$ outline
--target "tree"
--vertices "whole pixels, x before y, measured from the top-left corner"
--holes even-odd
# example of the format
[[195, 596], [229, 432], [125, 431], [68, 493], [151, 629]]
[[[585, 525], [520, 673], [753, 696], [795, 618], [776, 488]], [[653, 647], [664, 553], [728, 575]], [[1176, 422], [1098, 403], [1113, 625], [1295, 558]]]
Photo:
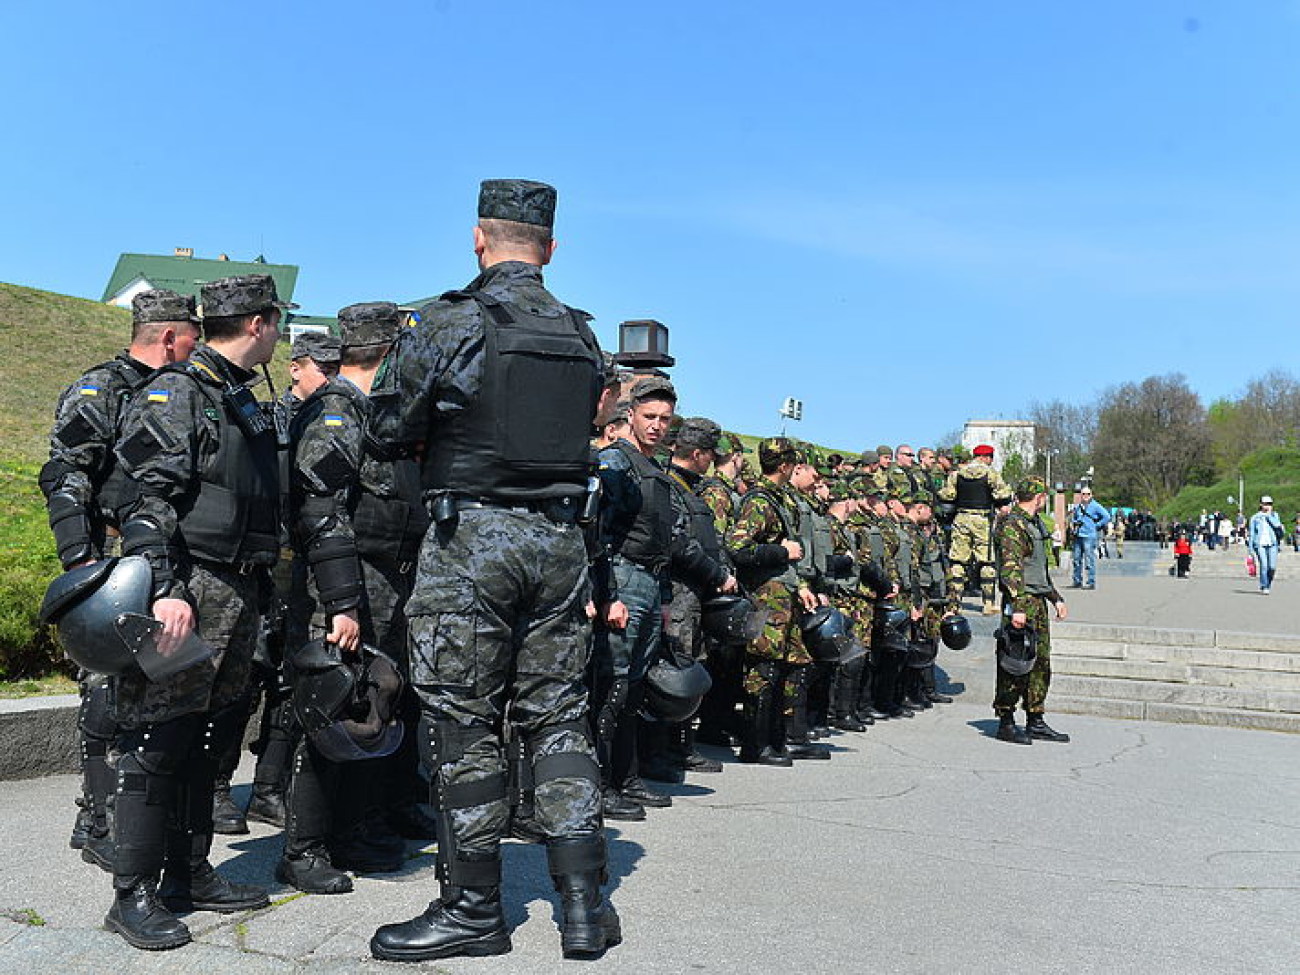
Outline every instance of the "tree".
[[1206, 411], [1182, 374], [1172, 374], [1114, 386], [1100, 396], [1092, 455], [1099, 492], [1116, 503], [1152, 508], [1162, 506], [1186, 484], [1212, 475], [1210, 431], [1206, 419]]
[[1214, 462], [1221, 475], [1236, 469], [1243, 457], [1261, 448], [1281, 446], [1295, 447], [1300, 441], [1300, 381], [1285, 371], [1275, 370], [1249, 382], [1238, 400], [1218, 400], [1211, 405], [1208, 416]]
[[1039, 459], [1035, 467], [1037, 472], [1046, 475], [1046, 456], [1052, 452], [1052, 480], [1067, 483], [1076, 482], [1087, 469], [1097, 426], [1097, 409], [1094, 404], [1074, 405], [1057, 400], [1046, 402], [1033, 402], [1028, 411], [1028, 417], [1035, 426], [1035, 451]]

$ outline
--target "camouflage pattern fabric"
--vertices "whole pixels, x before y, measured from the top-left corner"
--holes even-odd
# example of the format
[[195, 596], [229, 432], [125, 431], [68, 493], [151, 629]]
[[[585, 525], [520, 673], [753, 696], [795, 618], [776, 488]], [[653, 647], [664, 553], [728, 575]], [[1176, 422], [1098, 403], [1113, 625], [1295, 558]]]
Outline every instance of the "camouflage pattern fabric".
[[139, 675], [123, 676], [116, 681], [115, 718], [123, 727], [129, 728], [171, 720], [187, 714], [217, 711], [246, 697], [250, 689], [252, 662], [260, 631], [259, 594], [263, 584], [256, 573], [245, 574], [208, 563], [194, 565], [187, 586], [196, 613], [198, 637], [219, 651], [216, 657], [182, 671], [162, 682], [154, 683]]
[[950, 572], [950, 587], [959, 597], [965, 590], [969, 562], [975, 562], [982, 595], [986, 603], [993, 602], [995, 594], [996, 570], [993, 562], [992, 537], [989, 512], [962, 511], [956, 514], [951, 526], [951, 538], [949, 550]]
[[1003, 595], [1004, 625], [1009, 626], [1011, 613], [1025, 613], [1027, 624], [1036, 630], [1037, 661], [1029, 674], [1015, 679], [998, 667], [997, 686], [993, 708], [1001, 713], [1013, 710], [1022, 697], [1027, 711], [1032, 714], [1042, 714], [1050, 682], [1050, 627], [1051, 605], [1062, 600], [1055, 588], [1050, 595], [1034, 595], [1026, 592], [1025, 577], [1026, 564], [1034, 552], [1032, 536], [1045, 530], [1035, 515], [1031, 516], [1018, 506], [1014, 506], [999, 525], [997, 540], [998, 562], [998, 579]]
[[[589, 595], [584, 542], [577, 526], [556, 524], [540, 514], [488, 508], [462, 511], [449, 539], [430, 529], [422, 549], [413, 593], [407, 604], [411, 676], [427, 716], [460, 728], [465, 743], [461, 755], [438, 756], [436, 770], [445, 785], [452, 786], [507, 773], [498, 730], [508, 700], [512, 722], [533, 745], [533, 759], [556, 752], [576, 752], [597, 759], [585, 732], [588, 700], [584, 679], [591, 629], [584, 610]], [[601, 828], [599, 788], [595, 779], [561, 777], [536, 785], [536, 820], [550, 836], [597, 835]], [[458, 852], [496, 857], [509, 812], [508, 798], [449, 810]]]

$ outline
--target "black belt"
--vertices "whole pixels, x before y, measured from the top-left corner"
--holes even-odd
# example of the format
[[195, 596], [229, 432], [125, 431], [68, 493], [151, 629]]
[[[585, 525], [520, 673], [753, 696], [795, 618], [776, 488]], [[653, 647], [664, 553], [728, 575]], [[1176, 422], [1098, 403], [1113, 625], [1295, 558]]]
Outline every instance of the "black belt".
[[540, 514], [557, 523], [564, 524], [572, 524], [576, 522], [579, 506], [579, 498], [574, 496], [556, 498], [529, 500], [520, 499], [514, 500], [483, 498], [455, 498], [455, 506], [458, 511], [482, 509], [503, 510], [524, 513]]

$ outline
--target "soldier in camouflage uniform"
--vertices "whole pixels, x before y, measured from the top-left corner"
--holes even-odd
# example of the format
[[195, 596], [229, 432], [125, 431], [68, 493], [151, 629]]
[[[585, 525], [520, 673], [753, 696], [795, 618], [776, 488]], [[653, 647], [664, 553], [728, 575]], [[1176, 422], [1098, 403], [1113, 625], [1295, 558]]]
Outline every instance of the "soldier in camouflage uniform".
[[[996, 541], [999, 583], [1003, 600], [1003, 627], [1032, 628], [1036, 641], [1036, 660], [1028, 675], [1016, 678], [999, 665], [993, 708], [999, 720], [997, 736], [1000, 740], [1029, 744], [1034, 738], [1066, 743], [1070, 737], [1051, 729], [1044, 720], [1045, 702], [1050, 683], [1050, 610], [1054, 608], [1057, 619], [1065, 620], [1068, 614], [1065, 601], [1051, 581], [1048, 566], [1050, 535], [1039, 516], [1047, 501], [1047, 487], [1040, 477], [1028, 477], [1018, 484], [1015, 493], [1016, 502], [1000, 523]], [[1014, 725], [1014, 711], [1022, 701], [1028, 720], [1023, 731]]]
[[965, 590], [969, 562], [977, 565], [985, 615], [996, 615], [995, 592], [996, 573], [992, 549], [991, 522], [995, 508], [1007, 503], [1012, 494], [992, 465], [994, 449], [985, 443], [974, 448], [974, 458], [950, 473], [938, 500], [956, 505], [956, 513], [952, 522], [949, 555], [951, 577], [950, 584], [958, 600]]
[[[729, 748], [738, 738], [740, 726], [736, 720], [736, 710], [741, 700], [742, 648], [707, 639], [707, 666], [713, 683], [700, 708], [696, 740]], [[724, 541], [728, 538], [739, 510], [742, 493], [737, 486], [737, 479], [747, 450], [738, 435], [724, 430], [718, 440], [712, 473], [703, 478], [698, 487], [699, 496], [710, 508], [718, 538]]]
[[421, 309], [422, 324], [402, 333], [389, 356], [387, 378], [371, 388], [379, 439], [420, 451], [422, 485], [434, 520], [423, 541], [413, 593], [407, 604], [412, 677], [422, 702], [439, 830], [438, 861], [441, 897], [411, 921], [382, 926], [371, 940], [372, 954], [387, 960], [417, 961], [459, 954], [499, 954], [512, 947], [501, 904], [501, 840], [510, 817], [502, 724], [507, 703], [531, 759], [536, 820], [546, 836], [548, 865], [561, 895], [561, 949], [569, 956], [597, 955], [621, 939], [618, 919], [601, 891], [606, 862], [598, 767], [589, 733], [587, 687], [590, 593], [584, 537], [577, 523], [591, 470], [589, 434], [601, 394], [603, 359], [586, 314], [558, 302], [543, 286], [542, 270], [555, 249], [551, 234], [556, 196], [552, 186], [523, 180], [489, 180], [481, 188], [473, 243], [482, 273], [463, 290], [449, 292]]
[[934, 522], [930, 494], [922, 493], [914, 498], [908, 509], [918, 542], [917, 592], [922, 605], [922, 615], [913, 628], [913, 658], [909, 663], [907, 698], [911, 706], [929, 707], [934, 704], [952, 703], [952, 698], [937, 691], [934, 660], [939, 648], [939, 630], [942, 619], [959, 611], [960, 603], [948, 585], [947, 561], [941, 534]]
[[217, 654], [157, 683], [127, 675], [117, 679], [115, 706], [119, 724], [114, 877], [115, 899], [105, 923], [137, 948], [173, 948], [189, 940], [189, 931], [168, 909], [230, 911], [263, 907], [269, 902], [262, 889], [232, 883], [216, 872], [206, 858], [212, 842], [213, 791], [218, 759], [242, 727], [247, 712], [252, 658], [259, 634], [261, 608], [269, 592], [268, 569], [278, 556], [280, 536], [277, 443], [273, 421], [252, 396], [253, 368], [272, 359], [284, 304], [267, 274], [219, 279], [202, 287], [205, 343], [187, 363], [159, 370], [133, 398], [124, 416], [116, 453], [123, 470], [139, 484], [140, 498], [126, 510], [122, 523], [122, 553], [145, 556], [153, 571], [153, 616], [164, 625], [158, 640], [163, 654], [196, 635]]
[[[119, 548], [118, 509], [133, 500], [134, 488], [118, 467], [113, 451], [121, 415], [132, 394], [156, 368], [188, 359], [199, 336], [194, 299], [166, 290], [145, 291], [133, 297], [131, 345], [118, 356], [87, 371], [59, 397], [50, 439], [50, 459], [41, 469], [39, 483], [45, 498], [61, 564], [66, 570], [117, 554]], [[81, 747], [82, 795], [70, 845], [82, 851], [82, 858], [111, 872], [112, 846], [109, 830], [108, 796], [113, 792], [116, 776], [107, 759], [116, 728], [111, 718], [109, 677], [84, 673], [79, 683], [81, 702], [78, 723]]]
[[890, 492], [890, 471], [894, 464], [893, 450], [888, 445], [880, 444], [874, 452], [877, 458], [874, 470], [869, 472], [868, 476], [877, 493], [886, 498]]
[[785, 716], [794, 712], [800, 687], [807, 688], [800, 676], [812, 662], [799, 637], [797, 621], [803, 612], [815, 610], [819, 601], [797, 574], [796, 567], [805, 555], [799, 540], [798, 510], [789, 482], [794, 469], [803, 459], [795, 445], [787, 438], [772, 438], [759, 443], [759, 461], [763, 473], [743, 499], [737, 519], [726, 541], [736, 563], [741, 582], [767, 617], [759, 637], [747, 648], [743, 681], [746, 726], [740, 753], [740, 761], [787, 768], [793, 763], [785, 748]]

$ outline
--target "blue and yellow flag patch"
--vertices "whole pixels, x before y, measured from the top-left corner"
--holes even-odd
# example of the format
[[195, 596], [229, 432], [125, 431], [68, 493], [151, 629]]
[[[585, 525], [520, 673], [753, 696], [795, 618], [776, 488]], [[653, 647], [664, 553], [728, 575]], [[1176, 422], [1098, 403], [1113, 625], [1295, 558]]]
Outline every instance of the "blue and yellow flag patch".
[[170, 398], [170, 391], [163, 389], [150, 390], [147, 395], [147, 401], [153, 403], [167, 403]]
[[334, 414], [323, 414], [323, 424], [328, 427], [340, 427], [344, 425], [344, 419], [342, 415]]
[[78, 389], [81, 396], [97, 396], [100, 391], [100, 387], [90, 384], [84, 384]]

